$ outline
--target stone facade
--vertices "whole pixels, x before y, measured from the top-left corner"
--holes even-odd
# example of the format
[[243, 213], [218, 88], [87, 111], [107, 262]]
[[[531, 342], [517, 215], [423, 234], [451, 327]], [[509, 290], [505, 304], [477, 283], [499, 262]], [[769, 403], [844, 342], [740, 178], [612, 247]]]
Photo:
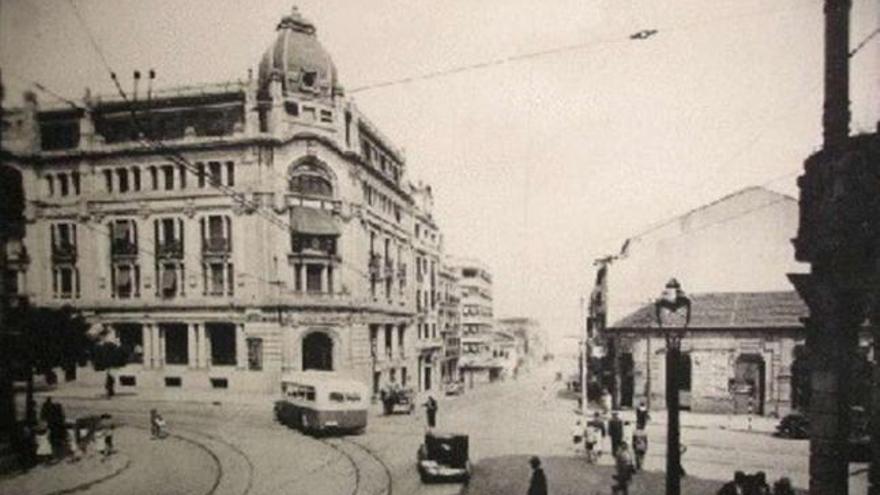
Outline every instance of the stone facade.
[[[150, 100], [87, 95], [80, 106], [42, 107], [32, 94], [23, 108], [7, 112], [3, 148], [24, 178], [27, 268], [17, 287], [35, 305], [73, 305], [84, 313], [97, 333], [128, 350], [131, 363], [118, 371], [121, 387], [173, 387], [273, 392], [283, 372], [307, 369], [331, 370], [366, 382], [375, 391], [390, 381], [425, 387], [431, 368], [439, 380], [443, 341], [437, 328], [438, 271], [442, 254], [442, 237], [432, 213], [431, 187], [408, 182], [406, 158], [345, 96], [331, 59], [317, 40], [314, 26], [295, 12], [279, 22], [277, 40], [266, 50], [257, 75], [244, 82], [154, 91]], [[82, 372], [81, 379], [98, 381], [102, 377]]]

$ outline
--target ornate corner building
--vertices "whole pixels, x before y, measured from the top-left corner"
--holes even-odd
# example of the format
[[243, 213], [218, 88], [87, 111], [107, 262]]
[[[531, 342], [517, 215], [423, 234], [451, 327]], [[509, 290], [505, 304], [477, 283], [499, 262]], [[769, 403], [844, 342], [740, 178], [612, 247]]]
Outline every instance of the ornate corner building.
[[81, 105], [41, 106], [31, 94], [22, 108], [5, 110], [3, 144], [8, 162], [22, 173], [25, 198], [27, 268], [16, 285], [36, 305], [77, 307], [99, 331], [129, 351], [130, 363], [119, 371], [121, 386], [273, 392], [283, 372], [310, 369], [333, 370], [359, 379], [377, 389], [389, 381], [428, 389], [440, 381], [443, 323], [438, 320], [442, 237], [431, 211], [431, 187], [408, 183], [405, 157], [345, 96], [332, 59], [318, 41], [314, 25], [294, 11], [277, 24], [277, 37], [260, 60], [258, 74], [244, 82], [187, 87], [151, 92], [148, 97], [86, 95]]

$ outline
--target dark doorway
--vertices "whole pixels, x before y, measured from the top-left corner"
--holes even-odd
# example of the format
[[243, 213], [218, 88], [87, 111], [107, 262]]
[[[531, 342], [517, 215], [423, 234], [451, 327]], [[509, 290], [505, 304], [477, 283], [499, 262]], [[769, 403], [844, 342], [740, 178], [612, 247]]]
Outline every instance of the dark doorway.
[[303, 339], [302, 349], [303, 357], [302, 370], [308, 370], [310, 369], [317, 370], [333, 371], [333, 341], [326, 333], [320, 332], [315, 332], [310, 334]]
[[235, 324], [229, 323], [206, 323], [205, 326], [210, 342], [211, 366], [233, 366], [237, 364], [236, 333], [236, 328]]
[[622, 353], [620, 357], [621, 389], [621, 407], [633, 407], [635, 385], [634, 374], [634, 361], [632, 353]]
[[734, 408], [736, 413], [741, 414], [750, 412], [760, 415], [764, 414], [765, 386], [765, 363], [763, 357], [758, 354], [743, 354], [736, 359], [733, 389]]
[[188, 329], [186, 324], [179, 324], [173, 323], [171, 324], [159, 324], [160, 335], [164, 335], [165, 347], [165, 363], [172, 365], [184, 365], [188, 364], [189, 352]]

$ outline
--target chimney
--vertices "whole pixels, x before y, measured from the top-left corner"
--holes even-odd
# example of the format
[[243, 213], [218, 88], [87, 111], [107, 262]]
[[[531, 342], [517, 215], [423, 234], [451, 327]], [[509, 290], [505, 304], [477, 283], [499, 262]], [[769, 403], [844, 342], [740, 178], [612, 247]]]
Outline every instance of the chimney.
[[850, 111], [849, 106], [849, 20], [852, 0], [825, 0], [825, 85], [823, 117], [823, 148], [830, 150], [840, 150], [846, 142], [849, 134]]

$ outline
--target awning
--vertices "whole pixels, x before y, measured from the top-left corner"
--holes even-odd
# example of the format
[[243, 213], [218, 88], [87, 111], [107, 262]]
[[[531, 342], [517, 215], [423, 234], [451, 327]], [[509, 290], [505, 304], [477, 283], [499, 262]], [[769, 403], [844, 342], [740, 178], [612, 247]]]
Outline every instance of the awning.
[[324, 210], [297, 206], [293, 206], [291, 210], [291, 226], [295, 232], [316, 235], [331, 235], [335, 236], [340, 235], [340, 231], [334, 220], [331, 212]]

